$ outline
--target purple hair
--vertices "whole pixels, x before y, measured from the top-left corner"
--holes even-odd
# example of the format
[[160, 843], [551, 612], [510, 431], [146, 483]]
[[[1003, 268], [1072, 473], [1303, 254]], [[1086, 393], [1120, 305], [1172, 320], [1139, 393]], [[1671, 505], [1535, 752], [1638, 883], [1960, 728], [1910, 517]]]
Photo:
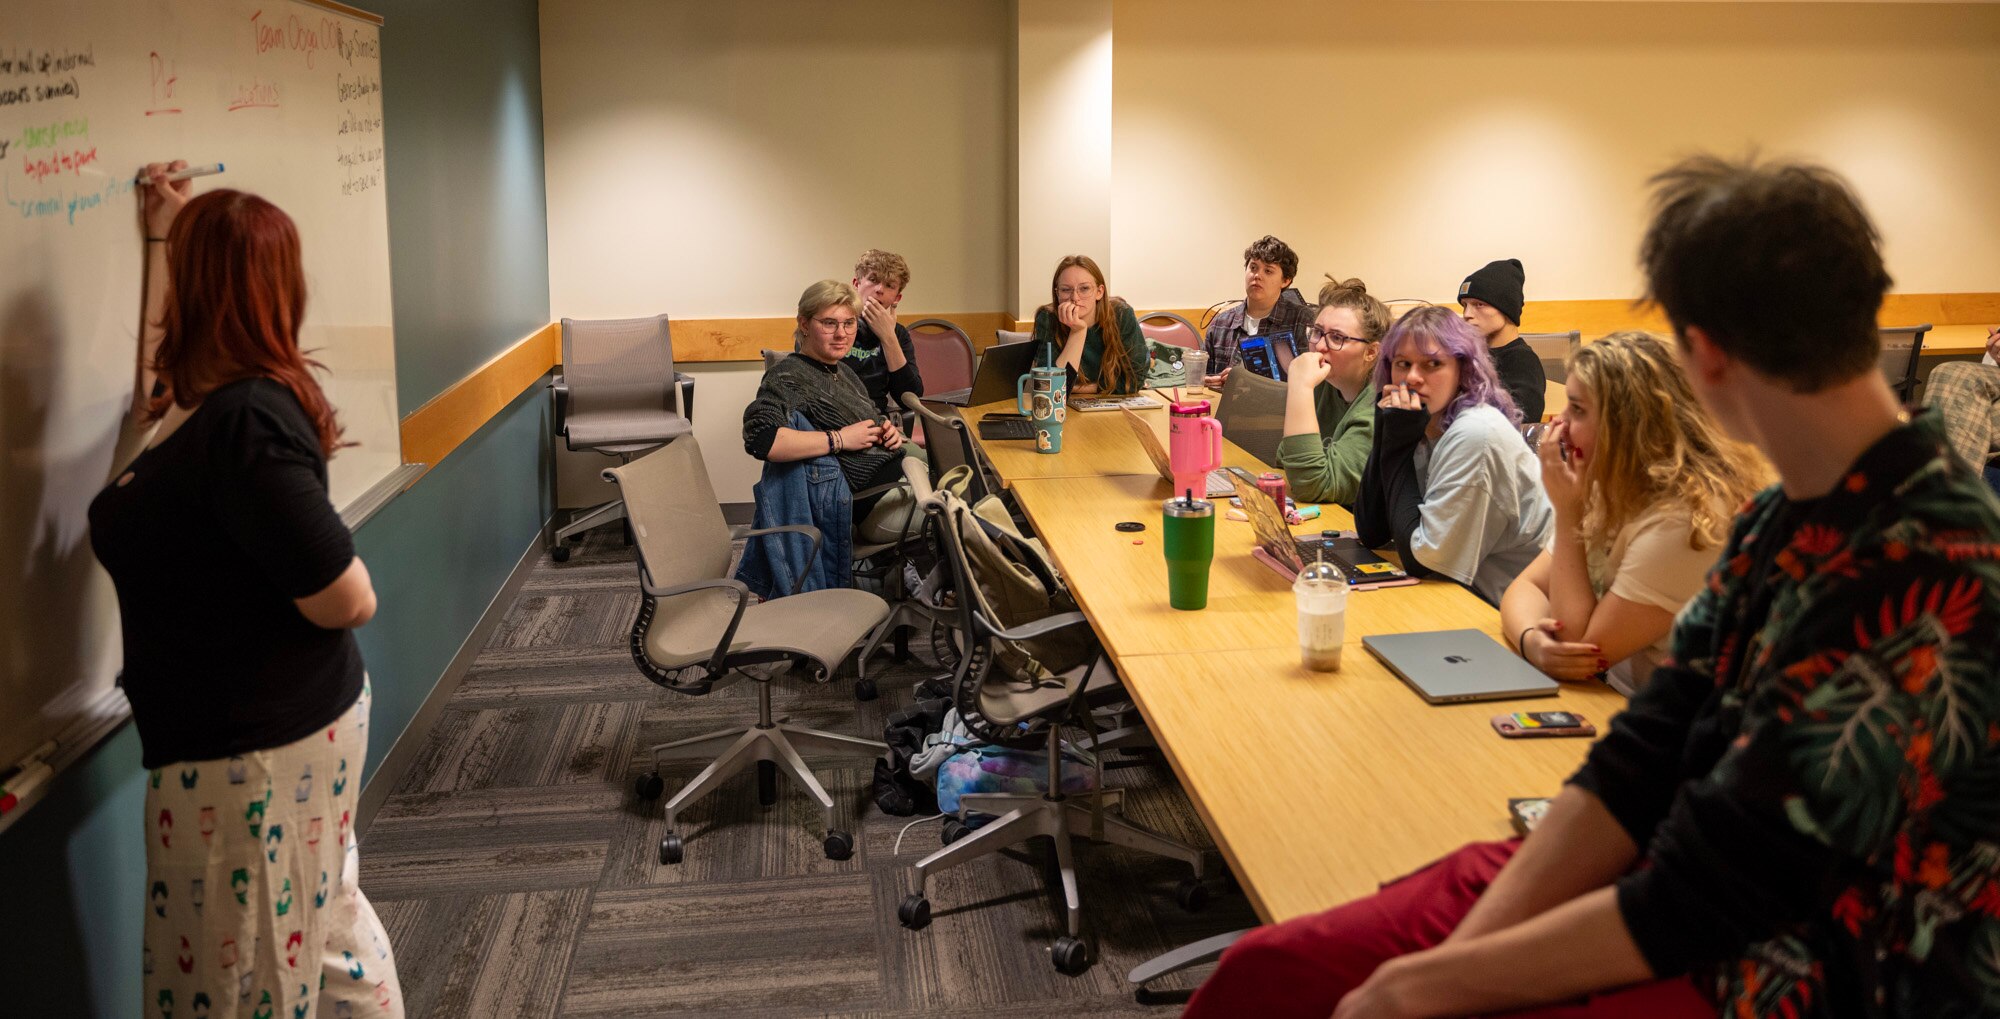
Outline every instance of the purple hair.
[[1373, 380], [1379, 394], [1391, 384], [1392, 374], [1391, 364], [1400, 348], [1407, 343], [1414, 343], [1418, 349], [1433, 348], [1444, 352], [1457, 361], [1459, 368], [1459, 394], [1442, 412], [1443, 425], [1448, 428], [1462, 412], [1482, 404], [1494, 407], [1516, 425], [1520, 423], [1521, 413], [1506, 390], [1500, 383], [1485, 341], [1461, 316], [1442, 306], [1428, 305], [1411, 310], [1393, 323], [1383, 338]]

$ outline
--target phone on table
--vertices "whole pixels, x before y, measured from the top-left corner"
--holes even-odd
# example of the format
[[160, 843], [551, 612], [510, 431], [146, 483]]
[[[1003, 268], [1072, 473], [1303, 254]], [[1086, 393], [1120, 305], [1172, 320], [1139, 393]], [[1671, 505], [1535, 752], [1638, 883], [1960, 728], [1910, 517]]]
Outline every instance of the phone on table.
[[1498, 734], [1506, 738], [1564, 737], [1593, 737], [1596, 733], [1595, 727], [1580, 715], [1564, 711], [1547, 711], [1543, 712], [1512, 712], [1493, 716], [1491, 723]]

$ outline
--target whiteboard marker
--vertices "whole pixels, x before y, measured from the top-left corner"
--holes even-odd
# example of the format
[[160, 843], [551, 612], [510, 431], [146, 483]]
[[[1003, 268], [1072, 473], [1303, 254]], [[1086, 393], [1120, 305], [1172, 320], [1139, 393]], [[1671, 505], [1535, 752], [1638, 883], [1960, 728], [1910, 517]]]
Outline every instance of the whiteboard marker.
[[[190, 167], [168, 174], [165, 178], [165, 182], [177, 182], [203, 176], [222, 173], [225, 168], [224, 164], [218, 163], [204, 166]], [[152, 182], [143, 176], [135, 179], [135, 184], [142, 186], [148, 185]]]
[[23, 800], [27, 798], [52, 776], [53, 770], [49, 765], [39, 760], [34, 760], [6, 781], [4, 788], [0, 788], [0, 815], [10, 812]]

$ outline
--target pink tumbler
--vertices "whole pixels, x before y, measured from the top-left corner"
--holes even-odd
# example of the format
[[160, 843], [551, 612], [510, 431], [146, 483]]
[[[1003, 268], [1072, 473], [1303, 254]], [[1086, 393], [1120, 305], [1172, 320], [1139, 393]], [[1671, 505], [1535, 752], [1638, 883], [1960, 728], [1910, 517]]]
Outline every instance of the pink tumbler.
[[1173, 490], [1177, 498], [1191, 491], [1196, 499], [1204, 498], [1207, 491], [1207, 475], [1222, 466], [1223, 452], [1223, 435], [1220, 423], [1210, 415], [1210, 403], [1204, 399], [1169, 404], [1170, 463], [1173, 476]]

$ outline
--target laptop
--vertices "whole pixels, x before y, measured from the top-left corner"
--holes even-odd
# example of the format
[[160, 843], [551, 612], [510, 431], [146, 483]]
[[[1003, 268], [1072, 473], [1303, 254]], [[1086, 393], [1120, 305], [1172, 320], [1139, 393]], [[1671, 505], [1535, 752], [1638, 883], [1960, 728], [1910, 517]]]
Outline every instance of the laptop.
[[1455, 630], [1366, 636], [1362, 644], [1431, 705], [1556, 695], [1560, 685], [1478, 629]]
[[1414, 585], [1418, 581], [1362, 544], [1352, 532], [1322, 531], [1317, 535], [1302, 537], [1293, 534], [1275, 500], [1254, 484], [1238, 485], [1237, 497], [1255, 532], [1258, 544], [1251, 554], [1287, 580], [1294, 580], [1306, 563], [1320, 561], [1333, 565], [1348, 581], [1351, 591]]
[[990, 346], [983, 354], [972, 387], [924, 396], [924, 402], [961, 407], [1016, 400], [1019, 378], [1030, 371], [1038, 344], [1032, 340]]
[[[1154, 464], [1161, 478], [1171, 485], [1174, 480], [1169, 453], [1161, 444], [1157, 435], [1145, 419], [1130, 409], [1125, 409], [1122, 414], [1140, 444]], [[1247, 480], [1243, 487], [1255, 489], [1255, 477], [1241, 468], [1218, 468], [1208, 472], [1204, 497], [1210, 499], [1230, 496], [1238, 491], [1237, 480]]]

